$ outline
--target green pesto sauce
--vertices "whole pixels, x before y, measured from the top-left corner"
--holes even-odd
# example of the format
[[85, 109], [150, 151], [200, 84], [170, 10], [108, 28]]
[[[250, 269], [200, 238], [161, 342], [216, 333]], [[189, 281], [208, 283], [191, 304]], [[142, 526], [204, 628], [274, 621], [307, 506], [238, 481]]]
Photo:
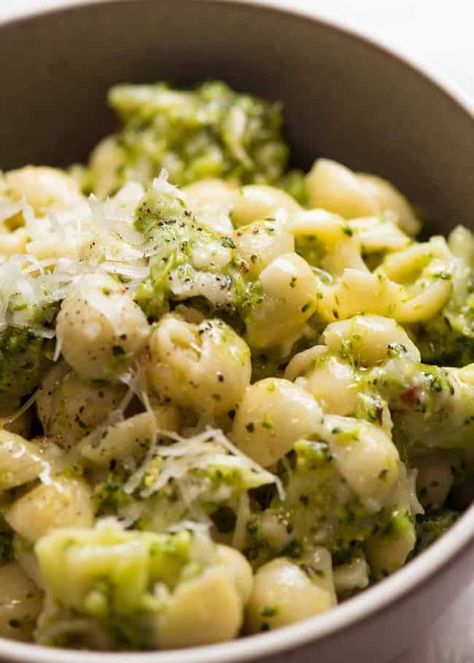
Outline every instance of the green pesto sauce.
[[54, 351], [55, 341], [36, 335], [33, 329], [8, 327], [0, 335], [0, 403], [8, 404], [32, 392], [41, 382], [52, 365], [52, 359]]
[[[340, 560], [349, 555], [355, 546], [369, 537], [387, 516], [383, 513], [372, 514], [352, 492], [338, 471], [326, 443], [306, 440], [295, 443], [295, 456], [291, 460], [291, 467], [281, 468], [285, 493], [283, 499], [275, 493], [269, 505], [260, 512], [256, 511], [247, 526], [247, 546], [245, 553], [253, 564], [257, 566], [276, 556], [283, 555], [297, 559], [314, 545], [323, 545]], [[284, 534], [279, 541], [268, 536], [265, 529], [269, 516], [279, 523]]]
[[[199, 291], [193, 293], [193, 297], [203, 297], [211, 308], [216, 308], [225, 313], [231, 314], [239, 312], [243, 314], [257, 302], [261, 296], [261, 288], [258, 282], [254, 282], [247, 278], [245, 264], [237, 257], [232, 239], [218, 235], [197, 220], [178, 198], [167, 192], [158, 192], [151, 186], [136, 211], [135, 220], [135, 227], [154, 243], [155, 251], [150, 263], [149, 275], [136, 291], [135, 298], [137, 302], [150, 318], [158, 318], [169, 309], [169, 301], [180, 301], [191, 298], [173, 292], [173, 286], [185, 287], [196, 284], [199, 277], [204, 277], [206, 281]], [[211, 256], [209, 264], [205, 267], [196, 264], [195, 254], [207, 249], [217, 251], [223, 249], [228, 252], [228, 263], [222, 267], [213, 265]], [[209, 292], [215, 293], [217, 289], [220, 298], [209, 299]]]

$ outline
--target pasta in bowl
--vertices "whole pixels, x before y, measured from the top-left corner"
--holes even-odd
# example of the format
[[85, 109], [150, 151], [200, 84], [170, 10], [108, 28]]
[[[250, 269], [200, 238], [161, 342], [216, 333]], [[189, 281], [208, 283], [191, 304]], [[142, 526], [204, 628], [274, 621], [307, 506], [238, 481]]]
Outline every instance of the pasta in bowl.
[[65, 170], [30, 166], [5, 173], [0, 180], [2, 330], [0, 340], [1, 576], [4, 590], [0, 634], [49, 645], [105, 650], [164, 649], [214, 643], [277, 628], [324, 612], [402, 567], [443, 533], [462, 511], [464, 488], [472, 481], [474, 425], [473, 235], [466, 227], [418, 241], [421, 217], [395, 187], [377, 176], [354, 172], [334, 161], [319, 158], [308, 173], [288, 169], [280, 106], [234, 91], [222, 83], [206, 83], [189, 92], [162, 85], [116, 85], [108, 97], [123, 123], [119, 133], [102, 140], [86, 165]]

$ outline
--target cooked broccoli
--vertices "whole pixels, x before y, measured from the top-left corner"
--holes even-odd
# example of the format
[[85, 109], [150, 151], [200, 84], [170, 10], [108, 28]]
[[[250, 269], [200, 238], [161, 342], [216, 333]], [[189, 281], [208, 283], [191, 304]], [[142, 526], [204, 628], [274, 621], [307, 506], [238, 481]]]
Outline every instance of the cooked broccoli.
[[398, 446], [407, 454], [423, 448], [473, 448], [474, 440], [474, 376], [473, 365], [462, 368], [444, 368], [418, 363], [405, 358], [394, 358], [388, 360], [384, 365], [376, 367], [367, 372], [363, 379], [367, 385], [380, 394], [387, 402], [392, 413], [394, 426], [393, 437]]
[[[204, 531], [182, 529], [172, 533], [153, 534], [149, 532], [125, 531], [114, 522], [105, 521], [93, 529], [56, 529], [39, 540], [35, 548], [46, 596], [45, 607], [39, 619], [35, 640], [44, 644], [137, 650], [176, 647], [230, 639], [236, 636], [242, 623], [243, 608], [242, 581], [245, 585], [251, 582], [250, 570], [245, 560], [236, 552], [215, 544]], [[201, 610], [196, 610], [196, 599]]]
[[143, 530], [162, 531], [176, 522], [195, 518], [212, 520], [219, 531], [220, 514], [233, 512], [235, 522], [241, 496], [263, 486], [271, 487], [275, 482], [275, 476], [269, 472], [255, 468], [250, 462], [241, 456], [232, 454], [221, 441], [225, 439], [221, 431], [211, 431], [173, 443], [169, 440], [161, 440], [160, 451], [149, 453], [140, 462], [135, 474], [116, 462], [103, 482], [99, 483], [94, 494], [99, 515], [115, 515], [133, 522], [135, 527]]
[[21, 258], [13, 256], [2, 261], [2, 266], [11, 277], [5, 284], [4, 301], [4, 320], [0, 330], [0, 405], [14, 408], [22, 397], [32, 392], [40, 383], [50, 367], [54, 352], [55, 342], [53, 338], [54, 321], [58, 308], [58, 304], [51, 292], [51, 287], [46, 276], [25, 273]]
[[[458, 367], [474, 362], [474, 297], [471, 297], [472, 301], [467, 302], [464, 306], [458, 307], [451, 301], [438, 316], [426, 323], [420, 324], [412, 329], [411, 332], [420, 351], [423, 361], [432, 364], [439, 364]], [[474, 282], [472, 287], [474, 293]]]
[[109, 91], [109, 103], [124, 125], [118, 134], [99, 145], [91, 159], [90, 184], [92, 189], [104, 195], [111, 192], [128, 180], [137, 180], [147, 185], [164, 167], [168, 171], [172, 182], [180, 186], [205, 178], [221, 178], [232, 179], [242, 183], [276, 183], [286, 167], [288, 150], [281, 137], [282, 121], [281, 106], [244, 94], [237, 93], [222, 82], [207, 82], [190, 91], [175, 90], [164, 83], [145, 85], [117, 85]]
[[0, 404], [11, 404], [32, 391], [39, 385], [51, 365], [54, 352], [54, 341], [45, 337], [37, 335], [34, 329], [25, 328], [7, 327], [0, 335]]
[[474, 237], [471, 231], [463, 227], [457, 227], [449, 236], [448, 245], [456, 259], [456, 263], [453, 276], [453, 289], [451, 297], [443, 309], [435, 318], [414, 326], [410, 330], [425, 362], [444, 365], [461, 367], [474, 361]]
[[294, 457], [290, 457], [286, 466], [281, 468], [285, 493], [283, 498], [274, 492], [269, 505], [263, 505], [261, 512], [256, 511], [247, 525], [247, 545], [245, 553], [252, 563], [258, 565], [276, 556], [299, 557], [304, 550], [316, 545], [324, 545], [340, 562], [350, 555], [352, 548], [367, 539], [384, 519], [385, 514], [366, 507], [350, 488], [338, 470], [326, 442], [302, 440], [295, 444]]
[[236, 257], [235, 246], [231, 238], [219, 235], [198, 221], [186, 207], [176, 191], [166, 183], [156, 181], [147, 191], [135, 212], [135, 227], [146, 236], [153, 245], [153, 256], [150, 262], [149, 276], [137, 289], [135, 299], [149, 317], [157, 318], [168, 310], [168, 301], [182, 301], [199, 298], [204, 299], [210, 307], [232, 314], [259, 297], [259, 286], [245, 278], [246, 265]]
[[50, 626], [62, 620], [71, 624], [72, 636], [74, 617], [89, 619], [91, 638], [100, 627], [117, 648], [147, 648], [152, 646], [155, 635], [153, 631], [153, 615], [158, 612], [163, 601], [153, 590], [159, 583], [167, 591], [175, 588], [184, 572], [198, 574], [201, 567], [192, 564], [196, 545], [194, 534], [186, 531], [171, 535], [123, 531], [113, 523], [93, 529], [58, 529], [42, 538], [36, 545], [35, 550], [49, 601], [54, 607], [39, 617], [38, 640], [42, 643], [72, 645], [67, 628], [60, 634], [61, 642], [57, 641]]

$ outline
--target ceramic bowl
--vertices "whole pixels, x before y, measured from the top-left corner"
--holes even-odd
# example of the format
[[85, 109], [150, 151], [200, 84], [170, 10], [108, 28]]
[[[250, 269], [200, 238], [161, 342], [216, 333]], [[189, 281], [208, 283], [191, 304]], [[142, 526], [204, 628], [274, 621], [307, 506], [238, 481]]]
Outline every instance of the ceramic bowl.
[[[394, 182], [434, 220], [437, 230], [444, 233], [459, 222], [474, 228], [474, 118], [471, 106], [436, 77], [361, 36], [324, 20], [260, 3], [207, 0], [124, 0], [117, 2], [68, 3], [67, 7], [0, 24], [0, 167], [4, 169], [31, 163], [64, 165], [83, 159], [99, 138], [111, 130], [113, 119], [104, 102], [107, 87], [118, 81], [144, 82], [165, 79], [182, 85], [208, 78], [222, 78], [237, 88], [283, 101], [295, 163], [305, 168], [319, 155], [336, 159], [357, 170], [374, 172]], [[439, 616], [472, 577], [474, 566], [474, 512], [472, 507], [440, 541], [396, 574], [326, 614], [280, 630], [210, 647], [171, 652], [104, 654], [49, 649], [0, 639], [0, 659], [25, 663], [220, 663], [231, 661], [345, 663], [386, 662], [409, 646], [416, 636]]]

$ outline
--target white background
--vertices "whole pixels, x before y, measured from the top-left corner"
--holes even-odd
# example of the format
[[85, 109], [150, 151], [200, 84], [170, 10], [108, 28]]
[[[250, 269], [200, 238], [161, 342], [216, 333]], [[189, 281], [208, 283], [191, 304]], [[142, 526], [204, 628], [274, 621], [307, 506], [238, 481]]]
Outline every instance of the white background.
[[[474, 0], [269, 0], [274, 4], [302, 8], [336, 20], [363, 31], [395, 49], [426, 65], [458, 87], [474, 101]], [[421, 634], [419, 641], [410, 652], [397, 659], [396, 663], [474, 663], [474, 595], [473, 577], [466, 579], [466, 586], [472, 586], [445, 614], [429, 633]], [[0, 0], [0, 19], [23, 14], [35, 9], [70, 4], [75, 0]]]

